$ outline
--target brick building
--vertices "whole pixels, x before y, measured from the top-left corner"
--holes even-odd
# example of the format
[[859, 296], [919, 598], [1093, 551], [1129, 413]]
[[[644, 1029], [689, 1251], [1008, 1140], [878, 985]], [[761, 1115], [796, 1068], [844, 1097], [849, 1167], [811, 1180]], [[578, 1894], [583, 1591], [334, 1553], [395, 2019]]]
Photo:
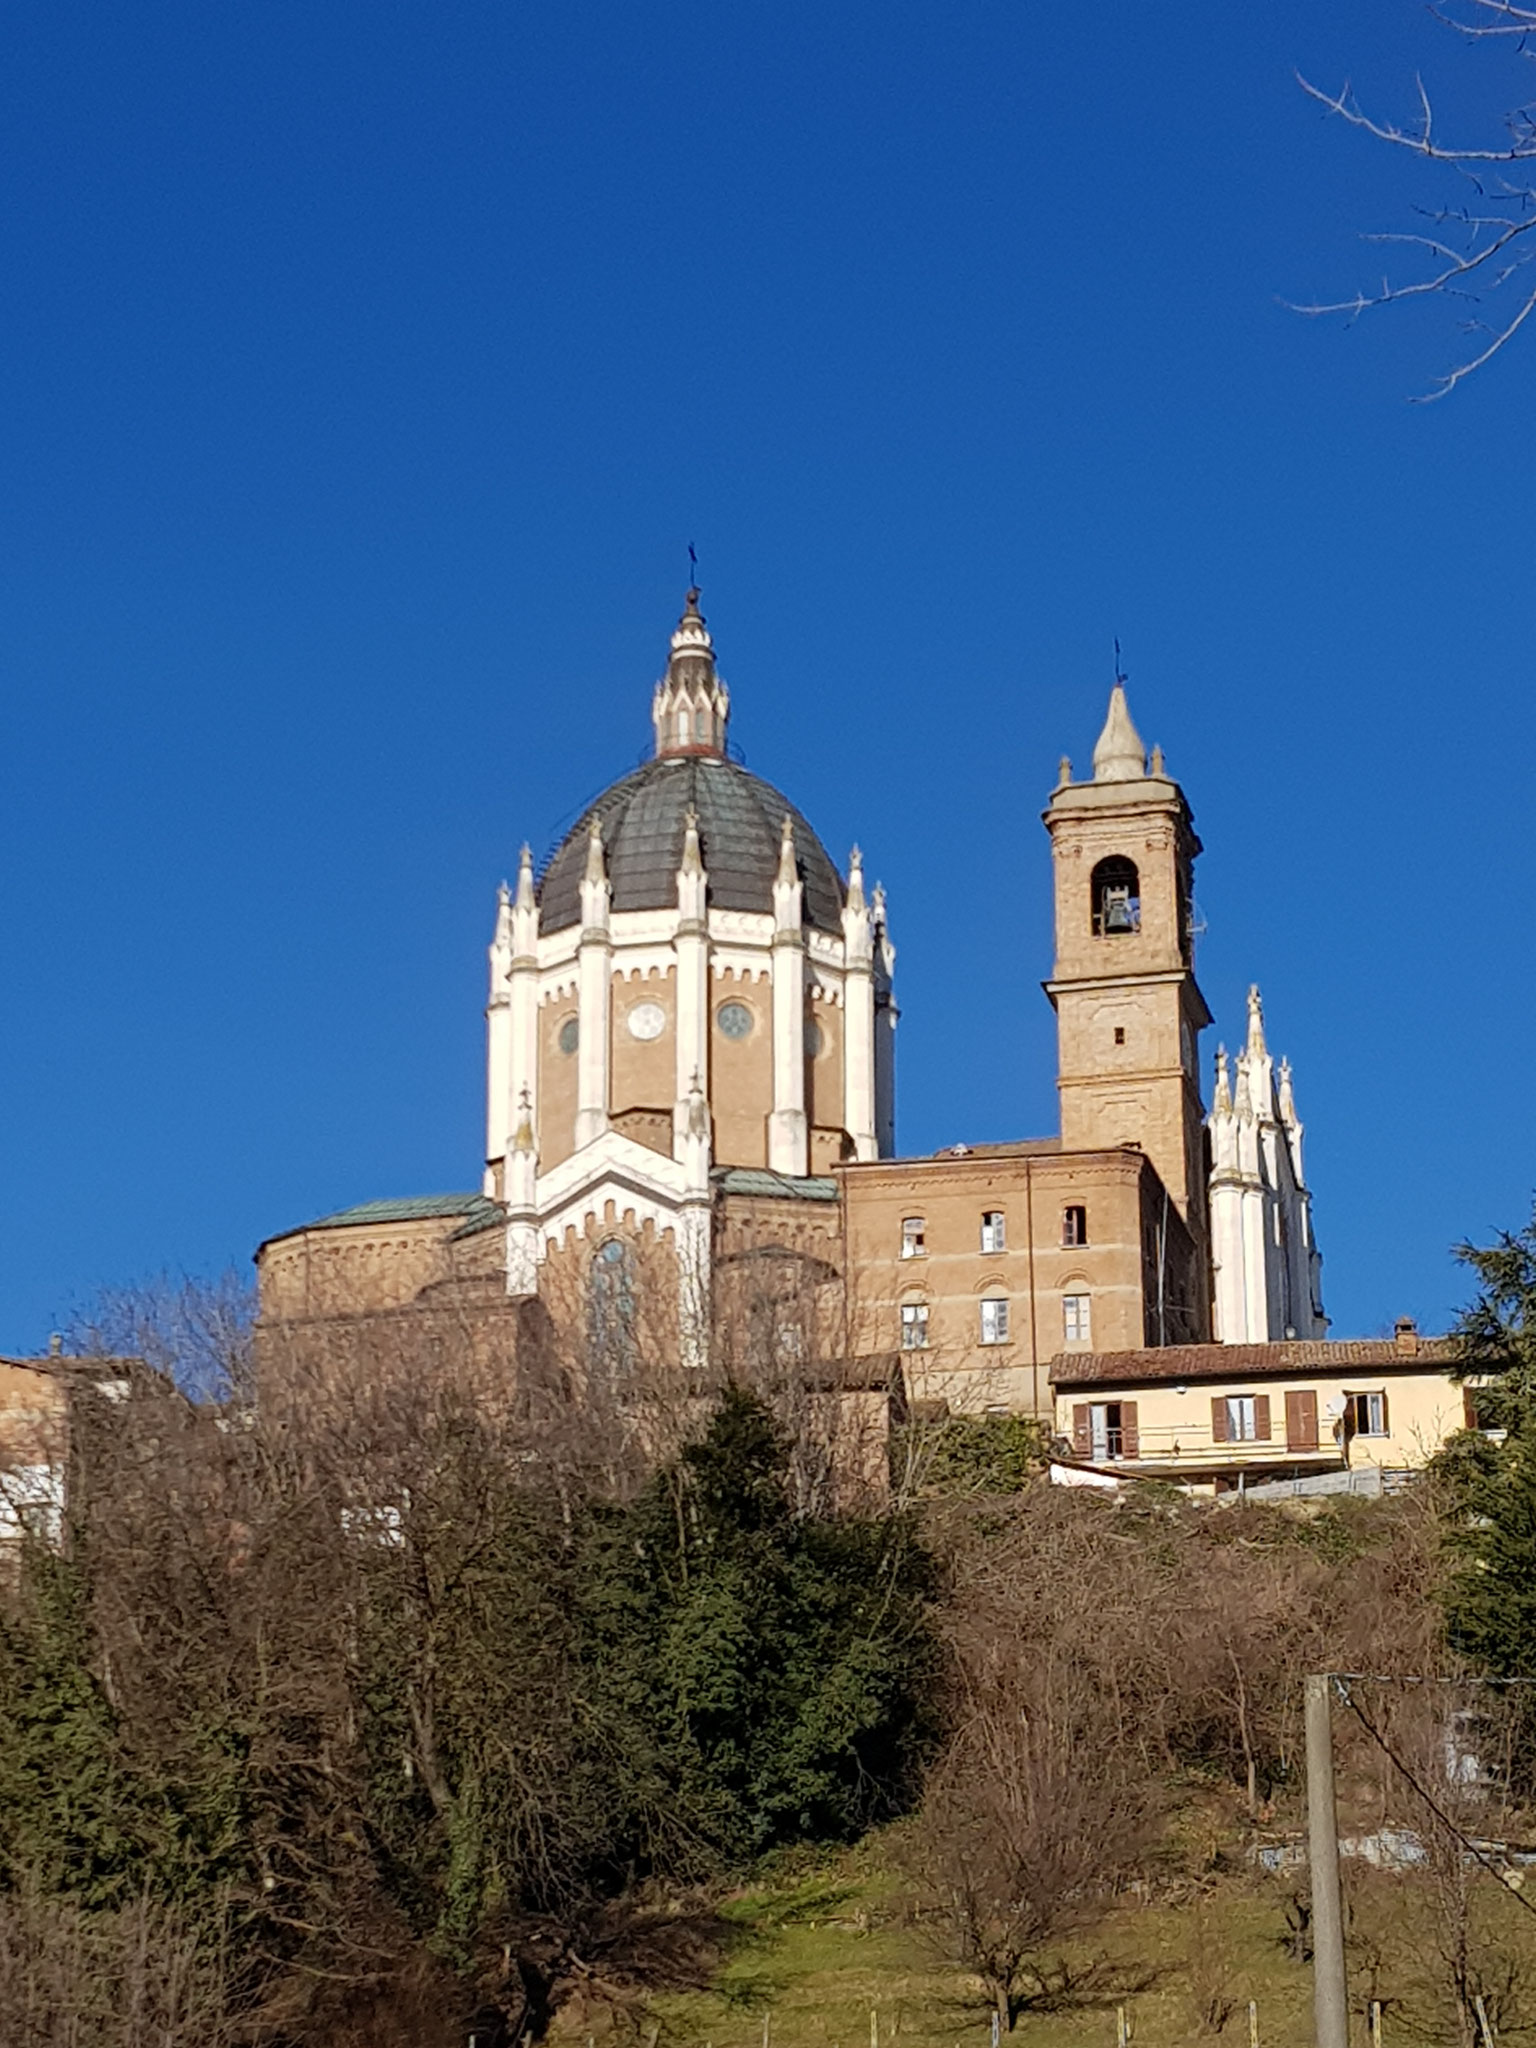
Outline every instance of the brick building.
[[1195, 977], [1192, 886], [1200, 846], [1186, 799], [1155, 748], [1149, 762], [1117, 680], [1087, 780], [1063, 763], [1044, 815], [1055, 877], [1055, 955], [1045, 987], [1058, 1021], [1060, 1136], [954, 1146], [931, 1158], [896, 1152], [894, 949], [882, 890], [868, 887], [857, 847], [840, 868], [795, 805], [730, 755], [730, 697], [692, 590], [651, 700], [653, 754], [591, 803], [541, 869], [524, 847], [513, 886], [501, 888], [490, 952], [485, 1159], [479, 1185], [460, 1194], [368, 1203], [272, 1237], [260, 1248], [261, 1344], [267, 1362], [425, 1339], [469, 1342], [498, 1371], [515, 1378], [538, 1350], [566, 1372], [661, 1357], [686, 1374], [750, 1352], [821, 1386], [888, 1387], [896, 1357], [906, 1391], [960, 1408], [1052, 1413], [1048, 1363], [1057, 1353], [1199, 1344], [1218, 1336], [1320, 1338], [1325, 1330], [1289, 1070], [1273, 1076], [1255, 992], [1235, 1097], [1221, 1068], [1216, 1178], [1201, 1093], [1199, 1038], [1211, 1019]]

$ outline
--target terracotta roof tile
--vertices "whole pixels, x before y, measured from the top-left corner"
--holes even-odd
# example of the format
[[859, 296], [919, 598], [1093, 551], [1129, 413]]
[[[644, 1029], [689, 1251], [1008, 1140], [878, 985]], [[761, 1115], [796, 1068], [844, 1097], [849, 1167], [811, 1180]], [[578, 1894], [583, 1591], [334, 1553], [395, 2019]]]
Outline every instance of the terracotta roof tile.
[[1418, 1337], [1411, 1348], [1392, 1339], [1296, 1341], [1260, 1344], [1188, 1345], [1104, 1353], [1059, 1354], [1050, 1361], [1049, 1376], [1052, 1385], [1064, 1387], [1114, 1383], [1285, 1378], [1366, 1368], [1378, 1371], [1444, 1370], [1455, 1362], [1458, 1350], [1450, 1339]]

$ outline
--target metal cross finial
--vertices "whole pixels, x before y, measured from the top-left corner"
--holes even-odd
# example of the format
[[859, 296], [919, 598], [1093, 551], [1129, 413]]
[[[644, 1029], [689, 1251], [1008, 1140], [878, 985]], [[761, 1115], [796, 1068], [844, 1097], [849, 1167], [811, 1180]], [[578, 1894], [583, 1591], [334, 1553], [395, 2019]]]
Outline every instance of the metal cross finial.
[[1127, 680], [1122, 661], [1121, 644], [1117, 635], [1114, 639], [1114, 655], [1115, 677], [1116, 683], [1123, 686]]

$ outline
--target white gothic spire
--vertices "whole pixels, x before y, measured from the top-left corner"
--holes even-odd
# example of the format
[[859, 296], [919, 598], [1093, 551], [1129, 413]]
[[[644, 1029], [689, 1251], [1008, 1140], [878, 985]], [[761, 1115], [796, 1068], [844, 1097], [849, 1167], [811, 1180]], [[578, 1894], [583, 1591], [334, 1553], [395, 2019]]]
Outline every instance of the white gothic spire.
[[730, 692], [716, 671], [713, 643], [699, 606], [700, 592], [696, 586], [688, 589], [683, 613], [671, 637], [667, 675], [654, 687], [652, 712], [657, 756], [687, 755], [721, 756], [725, 754]]

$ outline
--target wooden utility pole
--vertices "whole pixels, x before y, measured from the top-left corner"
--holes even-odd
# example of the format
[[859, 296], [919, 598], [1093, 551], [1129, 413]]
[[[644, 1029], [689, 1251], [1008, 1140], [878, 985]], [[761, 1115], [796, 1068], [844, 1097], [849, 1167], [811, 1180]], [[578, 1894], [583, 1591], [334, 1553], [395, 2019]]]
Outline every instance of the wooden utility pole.
[[1307, 1777], [1308, 1841], [1314, 1953], [1314, 1999], [1316, 2048], [1348, 2048], [1348, 2011], [1331, 1732], [1331, 1680], [1327, 1674], [1308, 1675], [1305, 1682], [1305, 1733]]

